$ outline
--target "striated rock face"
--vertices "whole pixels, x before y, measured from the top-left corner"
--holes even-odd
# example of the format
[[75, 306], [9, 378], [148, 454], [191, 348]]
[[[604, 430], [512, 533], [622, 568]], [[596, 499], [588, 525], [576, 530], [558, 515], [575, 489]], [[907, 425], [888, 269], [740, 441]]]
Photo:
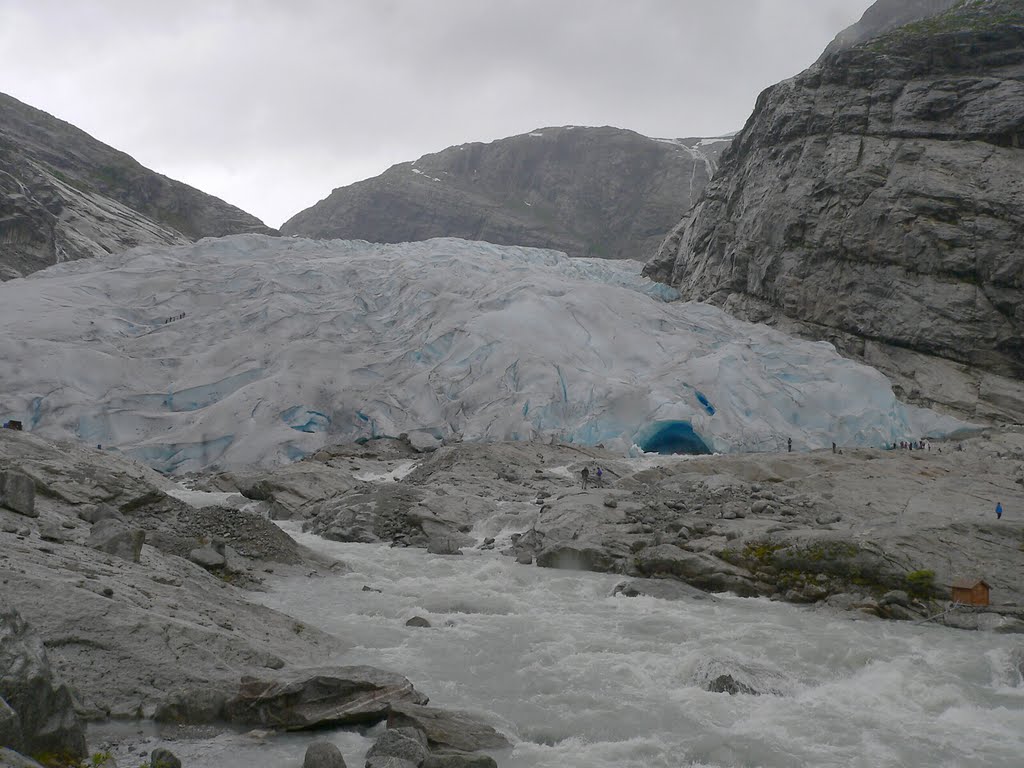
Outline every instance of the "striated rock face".
[[891, 377], [899, 395], [914, 403], [942, 407], [978, 419], [1024, 421], [1024, 175], [1024, 5], [1014, 0], [971, 2], [858, 46], [826, 54], [817, 66], [764, 92], [698, 204], [670, 235], [644, 273], [677, 287], [686, 298], [708, 301], [746, 319], [776, 324], [786, 331], [833, 342], [845, 355], [862, 358]]
[[81, 758], [87, 754], [84, 728], [75, 711], [73, 699], [67, 687], [55, 681], [42, 639], [10, 605], [0, 604], [0, 722], [6, 721], [4, 746], [20, 747], [30, 754], [44, 753], [71, 758]]
[[145, 168], [129, 156], [102, 143], [69, 124], [6, 95], [0, 93], [0, 281], [22, 276], [59, 262], [98, 256], [142, 244], [181, 244], [203, 237], [252, 232], [275, 233], [254, 217], [214, 197]]
[[695, 200], [715, 170], [718, 157], [730, 140], [675, 139], [659, 140], [618, 128], [565, 127], [544, 129], [488, 143], [464, 144], [393, 167], [380, 176], [336, 190], [326, 199], [293, 217], [281, 227], [283, 233], [319, 238], [361, 239], [373, 242], [398, 243], [447, 236], [502, 244], [552, 248], [574, 256], [645, 259], [654, 254], [667, 232]]

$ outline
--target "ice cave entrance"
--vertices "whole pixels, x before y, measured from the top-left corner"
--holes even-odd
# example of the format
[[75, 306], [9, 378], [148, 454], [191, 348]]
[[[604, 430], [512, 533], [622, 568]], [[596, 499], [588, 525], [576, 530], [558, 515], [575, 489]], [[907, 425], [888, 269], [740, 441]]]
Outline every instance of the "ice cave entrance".
[[665, 421], [650, 424], [639, 433], [636, 443], [644, 452], [666, 455], [684, 454], [689, 455], [709, 455], [713, 452], [704, 441], [695, 431], [689, 421]]

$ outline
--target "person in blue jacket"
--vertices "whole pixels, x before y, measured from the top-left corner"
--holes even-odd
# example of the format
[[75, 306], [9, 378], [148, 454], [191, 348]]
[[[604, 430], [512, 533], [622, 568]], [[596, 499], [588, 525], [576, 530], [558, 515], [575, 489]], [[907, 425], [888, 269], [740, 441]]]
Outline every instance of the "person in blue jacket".
[[997, 502], [996, 509], [997, 520], [1001, 518], [1003, 511], [1001, 504], [1001, 503]]

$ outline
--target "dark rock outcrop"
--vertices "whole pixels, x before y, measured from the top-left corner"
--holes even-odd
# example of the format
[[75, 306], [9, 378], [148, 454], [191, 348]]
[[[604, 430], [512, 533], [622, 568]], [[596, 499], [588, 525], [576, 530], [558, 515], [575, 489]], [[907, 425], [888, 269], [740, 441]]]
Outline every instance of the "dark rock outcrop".
[[425, 704], [428, 698], [414, 689], [411, 682], [400, 675], [365, 666], [355, 666], [312, 670], [301, 670], [283, 675], [243, 678], [237, 694], [225, 706], [226, 719], [235, 724], [296, 730], [328, 726], [377, 722], [387, 716], [390, 707], [406, 703], [414, 705]]
[[76, 714], [71, 694], [67, 687], [55, 682], [42, 640], [13, 608], [0, 604], [0, 698], [6, 705], [0, 711], [0, 726], [9, 742], [2, 745], [19, 748], [27, 754], [46, 754], [74, 759], [87, 755], [84, 726]]
[[319, 741], [309, 745], [304, 756], [303, 768], [346, 768], [346, 764], [340, 751], [334, 744], [324, 741]]
[[490, 726], [467, 713], [451, 711], [429, 707], [407, 702], [401, 702], [392, 706], [388, 714], [388, 728], [413, 728], [424, 734], [432, 751], [474, 752], [482, 750], [508, 748], [509, 744], [507, 739]]
[[151, 768], [182, 768], [182, 764], [179, 758], [167, 749], [159, 748], [152, 751], [150, 761]]
[[873, 39], [907, 24], [937, 15], [961, 3], [964, 0], [879, 0], [869, 8], [858, 22], [840, 33], [825, 50], [822, 58]]
[[723, 157], [721, 168], [689, 215], [670, 235], [644, 273], [678, 288], [685, 298], [710, 302], [746, 319], [776, 324], [788, 332], [833, 342], [842, 353], [862, 359], [892, 378], [898, 394], [912, 403], [938, 407], [979, 420], [1024, 421], [1024, 255], [1019, 246], [1024, 236], [1024, 5], [1015, 0], [970, 2], [849, 49], [840, 47], [804, 73], [763, 92], [748, 123]]
[[38, 517], [38, 513], [35, 509], [35, 489], [31, 478], [22, 473], [14, 471], [1, 471], [0, 476], [0, 506], [28, 517]]
[[0, 93], [0, 281], [18, 277], [64, 261], [98, 256], [144, 244], [180, 244], [207, 236], [219, 236], [246, 232], [275, 233], [258, 219], [221, 200], [145, 168], [129, 156], [102, 143], [69, 124], [6, 95]]
[[145, 531], [139, 528], [130, 528], [123, 523], [113, 518], [100, 521], [92, 527], [87, 545], [95, 549], [136, 563], [140, 561], [141, 551], [145, 541]]
[[667, 231], [693, 203], [715, 169], [718, 156], [729, 140], [657, 140], [626, 130], [608, 127], [551, 127], [485, 144], [465, 144], [395, 166], [378, 177], [334, 190], [329, 197], [284, 223], [281, 232], [319, 238], [363, 239], [374, 242], [396, 243], [449, 236], [495, 243], [557, 249], [571, 256], [647, 259], [654, 253]]

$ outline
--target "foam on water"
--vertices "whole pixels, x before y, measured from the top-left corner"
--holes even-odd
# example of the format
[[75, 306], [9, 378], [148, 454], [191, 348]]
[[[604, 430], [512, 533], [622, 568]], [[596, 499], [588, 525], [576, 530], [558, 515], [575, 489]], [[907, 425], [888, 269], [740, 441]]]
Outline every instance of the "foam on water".
[[[773, 602], [727, 597], [719, 601], [676, 602], [608, 596], [621, 577], [521, 567], [500, 554], [471, 551], [464, 557], [436, 557], [419, 550], [327, 542], [284, 525], [302, 543], [347, 562], [352, 572], [319, 579], [277, 579], [261, 601], [348, 640], [353, 646], [338, 662], [375, 664], [405, 674], [438, 705], [478, 711], [513, 740], [514, 749], [497, 757], [504, 768], [675, 768], [679, 766], [766, 766], [770, 768], [872, 766], [1015, 766], [1024, 752], [1024, 689], [1012, 655], [1022, 647], [1018, 638], [899, 623], [864, 621]], [[782, 694], [759, 696], [708, 693], [695, 684], [711, 659], [726, 667], [741, 664], [762, 684]], [[476, 532], [507, 528], [506, 508]], [[432, 628], [405, 628], [404, 622], [416, 614], [429, 618]], [[364, 583], [383, 592], [362, 592]], [[361, 755], [345, 755], [357, 765]]]

